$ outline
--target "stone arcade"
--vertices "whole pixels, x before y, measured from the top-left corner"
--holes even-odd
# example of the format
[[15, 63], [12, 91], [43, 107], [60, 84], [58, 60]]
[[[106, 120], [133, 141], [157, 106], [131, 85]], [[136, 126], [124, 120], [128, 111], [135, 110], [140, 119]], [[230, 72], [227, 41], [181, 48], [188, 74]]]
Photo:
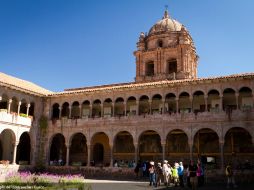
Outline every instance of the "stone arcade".
[[[82, 88], [67, 89], [56, 93], [42, 88], [30, 82], [18, 79], [0, 72], [0, 160], [8, 160], [14, 164], [24, 164], [35, 165], [38, 159], [43, 159], [46, 165], [58, 165], [60, 160], [62, 165], [79, 165], [86, 166], [97, 165], [112, 166], [114, 160], [134, 161], [140, 160], [158, 160], [167, 159], [171, 161], [178, 160], [186, 162], [191, 158], [195, 159], [199, 156], [207, 156], [214, 159], [218, 168], [223, 168], [225, 163], [230, 160], [233, 152], [239, 161], [249, 160], [254, 162], [254, 113], [253, 109], [254, 95], [254, 74], [250, 73], [216, 77], [202, 78], [197, 78], [197, 66], [198, 58], [192, 38], [186, 28], [180, 23], [170, 17], [166, 10], [163, 18], [153, 25], [147, 34], [142, 32], [137, 43], [137, 49], [134, 53], [136, 60], [136, 75], [135, 82]], [[43, 114], [48, 118], [47, 134], [43, 137], [39, 129], [39, 120]]]

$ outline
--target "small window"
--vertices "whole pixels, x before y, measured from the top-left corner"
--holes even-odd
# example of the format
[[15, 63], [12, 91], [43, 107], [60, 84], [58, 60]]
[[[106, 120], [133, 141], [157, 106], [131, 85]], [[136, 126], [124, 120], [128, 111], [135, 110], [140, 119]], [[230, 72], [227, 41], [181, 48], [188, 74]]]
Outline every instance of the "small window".
[[149, 62], [148, 64], [147, 62], [146, 69], [146, 76], [153, 76], [154, 74], [154, 62]]
[[171, 59], [173, 60], [169, 60], [168, 63], [168, 74], [174, 73], [175, 72], [176, 74], [177, 70], [177, 60], [175, 59]]
[[164, 41], [160, 40], [158, 42], [158, 47], [162, 48], [163, 46], [163, 42]]

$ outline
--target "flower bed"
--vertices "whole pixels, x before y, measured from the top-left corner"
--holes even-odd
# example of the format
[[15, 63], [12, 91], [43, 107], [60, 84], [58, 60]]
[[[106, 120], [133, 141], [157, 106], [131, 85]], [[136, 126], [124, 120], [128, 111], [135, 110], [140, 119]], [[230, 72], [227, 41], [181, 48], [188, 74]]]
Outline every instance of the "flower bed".
[[8, 174], [7, 174], [5, 178], [5, 182], [1, 184], [0, 185], [1, 187], [5, 187], [7, 189], [17, 189], [17, 187], [19, 187], [18, 189], [59, 189], [57, 190], [66, 189], [71, 189], [84, 190], [88, 188], [88, 187], [89, 186], [84, 183], [84, 177], [80, 175], [58, 175], [46, 173], [37, 174], [33, 174], [29, 172], [12, 172]]

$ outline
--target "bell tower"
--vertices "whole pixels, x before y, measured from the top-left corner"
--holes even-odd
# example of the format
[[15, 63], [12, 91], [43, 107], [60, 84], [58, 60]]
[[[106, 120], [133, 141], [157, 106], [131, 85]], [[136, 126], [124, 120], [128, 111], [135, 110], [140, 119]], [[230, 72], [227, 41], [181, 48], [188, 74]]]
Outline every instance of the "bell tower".
[[172, 80], [189, 79], [193, 79], [197, 78], [197, 67], [198, 57], [196, 53], [196, 49], [193, 42], [192, 38], [186, 28], [182, 24], [175, 20], [170, 17], [167, 10], [165, 10], [163, 18], [153, 25], [148, 34], [141, 32], [139, 39], [137, 43], [137, 49], [134, 53], [136, 60], [136, 73], [135, 82], [144, 82], [162, 80]]

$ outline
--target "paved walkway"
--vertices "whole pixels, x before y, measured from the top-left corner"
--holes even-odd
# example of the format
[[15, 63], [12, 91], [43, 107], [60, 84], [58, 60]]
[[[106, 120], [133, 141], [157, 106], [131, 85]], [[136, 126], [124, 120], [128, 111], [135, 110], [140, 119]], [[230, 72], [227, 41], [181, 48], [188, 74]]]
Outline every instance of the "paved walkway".
[[[156, 188], [149, 186], [149, 182], [129, 181], [124, 181], [104, 180], [100, 180], [86, 179], [85, 181], [90, 184], [91, 184], [91, 190], [189, 190], [191, 189], [186, 187], [184, 188], [171, 186], [169, 187], [161, 186]], [[227, 184], [217, 183], [212, 183], [210, 184], [206, 184], [202, 187], [199, 187], [198, 190], [227, 190], [226, 185]], [[254, 182], [246, 184], [239, 184], [237, 188], [231, 188], [228, 190], [254, 190]]]

